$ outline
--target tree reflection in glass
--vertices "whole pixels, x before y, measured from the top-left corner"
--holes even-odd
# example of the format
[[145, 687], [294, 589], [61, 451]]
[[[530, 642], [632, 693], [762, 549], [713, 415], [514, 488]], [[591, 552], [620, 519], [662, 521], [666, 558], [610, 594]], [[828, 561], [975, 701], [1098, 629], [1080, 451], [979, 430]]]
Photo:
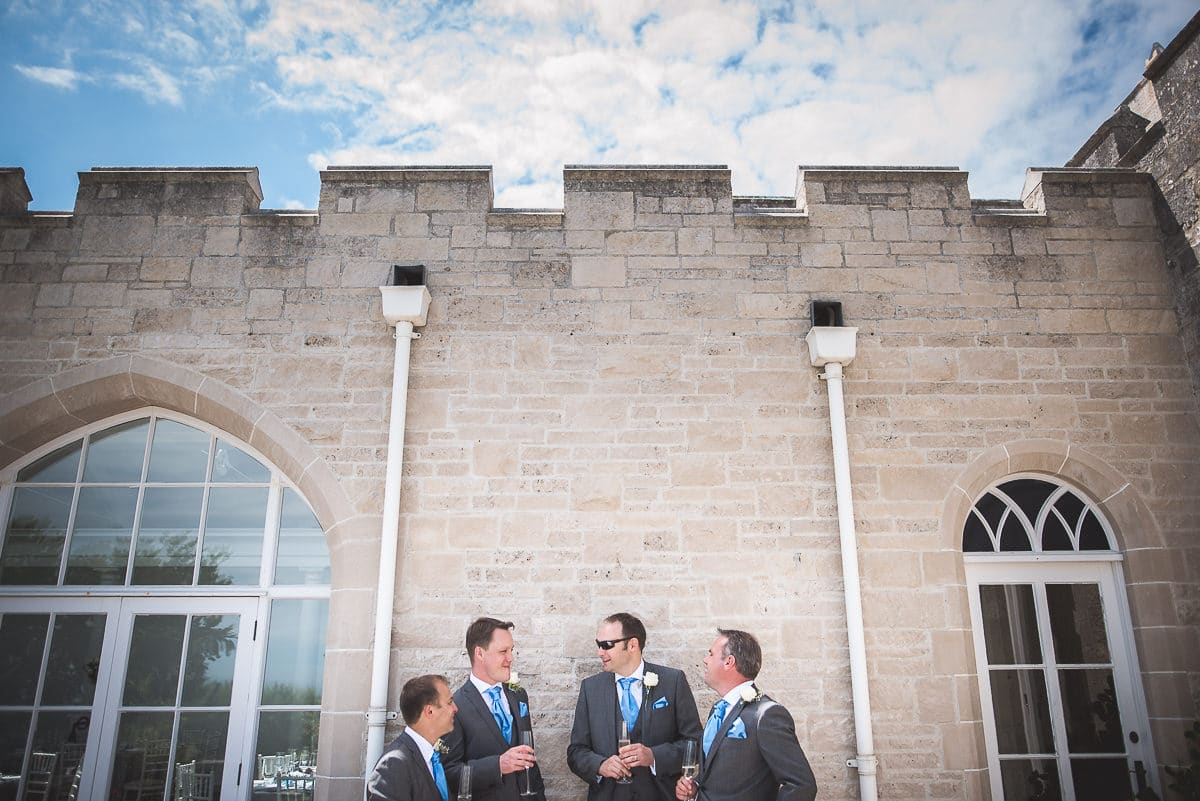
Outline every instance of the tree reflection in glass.
[[145, 492], [135, 551], [132, 584], [192, 584], [203, 494], [203, 488], [149, 487]]

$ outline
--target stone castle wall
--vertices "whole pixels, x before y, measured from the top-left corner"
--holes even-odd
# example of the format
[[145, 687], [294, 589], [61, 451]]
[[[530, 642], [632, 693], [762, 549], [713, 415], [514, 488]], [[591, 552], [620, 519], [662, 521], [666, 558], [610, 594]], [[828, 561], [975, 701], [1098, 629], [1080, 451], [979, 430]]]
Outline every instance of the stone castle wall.
[[1127, 170], [1031, 171], [1023, 203], [972, 203], [964, 173], [950, 169], [802, 169], [795, 198], [735, 198], [724, 167], [566, 168], [563, 210], [494, 210], [489, 168], [354, 168], [325, 170], [316, 213], [261, 211], [256, 170], [96, 170], [83, 173], [73, 215], [25, 213], [18, 172], [5, 172], [0, 227], [0, 442], [5, 464], [85, 421], [150, 402], [190, 413], [252, 442], [300, 485], [328, 530], [335, 569], [320, 760], [324, 798], [358, 797], [369, 680], [369, 652], [394, 343], [380, 312], [379, 288], [397, 263], [424, 263], [433, 306], [412, 355], [394, 634], [393, 697], [404, 677], [431, 670], [465, 677], [464, 626], [481, 612], [516, 621], [517, 666], [531, 695], [543, 767], [553, 799], [582, 798], [583, 785], [566, 770], [564, 753], [579, 680], [599, 668], [591, 641], [601, 616], [628, 609], [648, 621], [650, 659], [687, 668], [703, 712], [713, 700], [698, 667], [716, 625], [749, 628], [764, 641], [763, 687], [791, 708], [826, 799], [856, 798], [853, 727], [826, 393], [803, 343], [812, 299], [838, 300], [859, 334], [859, 355], [846, 372], [846, 398], [881, 791], [889, 799], [987, 799], [980, 704], [960, 547], [961, 526], [973, 495], [1013, 470], [1063, 475], [1103, 505], [1121, 540], [1137, 643], [1160, 762], [1177, 755], [1183, 723], [1200, 713], [1200, 430], [1148, 177]]

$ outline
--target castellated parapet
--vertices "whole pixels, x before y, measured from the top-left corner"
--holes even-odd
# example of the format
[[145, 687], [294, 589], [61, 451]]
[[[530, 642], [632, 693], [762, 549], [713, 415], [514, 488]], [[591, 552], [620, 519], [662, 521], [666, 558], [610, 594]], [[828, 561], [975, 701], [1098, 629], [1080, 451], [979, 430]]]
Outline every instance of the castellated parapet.
[[495, 208], [490, 167], [349, 167], [324, 169], [316, 211], [262, 210], [257, 169], [102, 169], [82, 173], [74, 212], [33, 212], [21, 169], [0, 171], [0, 468], [111, 414], [150, 407], [204, 422], [256, 449], [307, 497], [327, 533], [333, 567], [316, 798], [359, 799], [395, 339], [381, 316], [380, 291], [397, 264], [424, 264], [432, 305], [411, 351], [391, 693], [419, 672], [464, 677], [463, 625], [478, 613], [516, 619], [522, 681], [530, 692], [551, 800], [577, 799], [583, 788], [562, 763], [579, 677], [598, 669], [590, 643], [600, 617], [629, 607], [651, 624], [652, 659], [686, 669], [703, 707], [708, 704], [697, 662], [716, 625], [751, 628], [764, 642], [763, 686], [792, 709], [825, 799], [855, 798], [852, 713], [826, 393], [803, 344], [813, 299], [840, 301], [859, 345], [844, 382], [881, 796], [929, 801], [983, 801], [990, 791], [962, 544], [963, 522], [978, 491], [1010, 474], [1031, 472], [1064, 480], [1095, 501], [1116, 530], [1151, 729], [1161, 763], [1179, 757], [1181, 722], [1200, 714], [1200, 502], [1200, 409], [1183, 349], [1148, 176], [1131, 170], [1031, 169], [1020, 201], [972, 200], [965, 173], [954, 168], [800, 167], [793, 197], [736, 197], [725, 166], [566, 166], [562, 209]]

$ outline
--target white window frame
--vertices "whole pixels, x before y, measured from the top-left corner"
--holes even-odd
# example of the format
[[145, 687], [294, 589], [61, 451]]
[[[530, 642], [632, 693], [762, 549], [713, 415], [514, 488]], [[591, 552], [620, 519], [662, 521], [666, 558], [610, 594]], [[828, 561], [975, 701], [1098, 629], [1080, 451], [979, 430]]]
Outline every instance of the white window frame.
[[[1118, 704], [1121, 712], [1126, 759], [1131, 771], [1138, 760], [1146, 767], [1146, 782], [1161, 795], [1140, 666], [1133, 637], [1127, 594], [1122, 569], [1123, 556], [1117, 551], [1040, 552], [1040, 538], [1031, 536], [1032, 551], [968, 552], [963, 554], [992, 798], [996, 801], [1003, 799], [1000, 759], [980, 599], [980, 585], [1035, 585], [1083, 583], [1099, 585]], [[1034, 595], [1055, 747], [1063, 801], [1088, 801], [1076, 798], [1072, 785], [1064, 715], [1053, 650], [1049, 643], [1050, 624], [1042, 593], [1035, 590]], [[1018, 478], [1032, 478], [1067, 487], [1086, 502], [1084, 494], [1054, 477], [1040, 474], [1016, 474], [1004, 477], [992, 487]], [[1105, 517], [1090, 503], [1111, 544], [1116, 541]], [[1138, 743], [1130, 742], [1130, 732], [1136, 732]]]
[[[126, 651], [118, 652], [117, 627], [126, 616], [121, 610], [124, 601], [144, 599], [163, 608], [186, 610], [190, 615], [205, 610], [204, 601], [253, 602], [256, 606], [250, 637], [239, 641], [239, 651], [247, 645], [246, 659], [239, 658], [237, 670], [250, 672], [234, 692], [244, 693], [236, 720], [231, 710], [229, 740], [241, 740], [237, 760], [227, 760], [222, 799], [249, 799], [253, 788], [254, 757], [272, 600], [330, 600], [330, 585], [273, 585], [278, 542], [278, 526], [284, 489], [290, 489], [307, 502], [303, 494], [269, 458], [233, 434], [198, 419], [163, 408], [148, 406], [114, 415], [74, 429], [49, 442], [0, 471], [0, 535], [1, 539], [8, 519], [19, 471], [55, 450], [107, 428], [149, 417], [172, 420], [216, 436], [259, 460], [270, 472], [267, 518], [258, 585], [0, 585], [0, 612], [30, 612], [87, 611], [108, 614], [103, 659], [110, 671], [116, 666], [123, 674]], [[99, 739], [103, 724], [90, 727], [82, 775], [90, 778], [91, 796], [81, 783], [80, 798], [103, 796], [111, 770], [111, 748], [116, 736], [115, 722], [103, 743]], [[61, 581], [67, 558], [69, 536], [64, 541], [58, 576]], [[107, 709], [107, 699], [96, 698], [92, 705], [97, 714]], [[238, 762], [242, 763], [241, 782], [238, 786]], [[108, 766], [100, 761], [101, 754], [110, 760]]]

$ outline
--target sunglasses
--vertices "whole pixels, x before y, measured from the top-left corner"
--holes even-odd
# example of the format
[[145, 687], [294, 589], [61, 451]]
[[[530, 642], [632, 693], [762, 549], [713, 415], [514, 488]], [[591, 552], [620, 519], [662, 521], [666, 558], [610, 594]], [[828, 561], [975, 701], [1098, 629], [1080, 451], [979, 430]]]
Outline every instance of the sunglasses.
[[613, 649], [617, 643], [625, 642], [634, 638], [630, 637], [623, 637], [625, 638], [610, 640], [594, 640], [598, 649], [607, 651]]

